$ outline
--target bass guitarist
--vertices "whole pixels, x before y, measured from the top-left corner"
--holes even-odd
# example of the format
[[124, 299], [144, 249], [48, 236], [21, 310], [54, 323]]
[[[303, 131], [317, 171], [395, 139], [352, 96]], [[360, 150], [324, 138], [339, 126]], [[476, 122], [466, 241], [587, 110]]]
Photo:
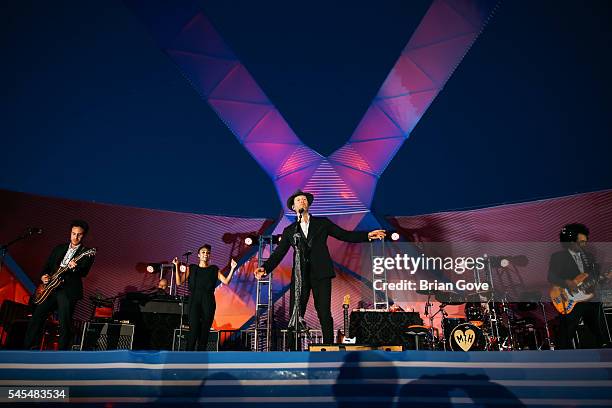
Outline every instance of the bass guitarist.
[[[589, 229], [584, 224], [575, 223], [565, 225], [560, 232], [559, 236], [563, 249], [552, 254], [549, 263], [548, 280], [552, 285], [575, 292], [579, 287], [575, 279], [581, 274], [586, 273], [592, 279], [599, 279], [599, 270], [593, 256], [586, 251], [589, 233]], [[606, 347], [610, 340], [604, 334], [605, 322], [601, 303], [596, 301], [585, 301], [576, 304], [569, 313], [562, 313], [557, 337], [559, 348], [564, 349], [571, 348], [571, 341], [581, 320], [591, 331], [598, 346]]]
[[45, 321], [50, 313], [57, 310], [59, 319], [59, 350], [68, 350], [71, 345], [71, 330], [72, 317], [76, 303], [83, 297], [83, 291], [82, 278], [87, 275], [93, 263], [94, 257], [90, 256], [81, 257], [77, 262], [73, 261], [81, 254], [88, 250], [83, 244], [83, 240], [88, 232], [89, 228], [88, 223], [82, 220], [75, 220], [71, 222], [70, 242], [58, 245], [52, 251], [41, 274], [41, 281], [45, 286], [49, 281], [51, 276], [60, 268], [67, 267], [68, 269], [63, 276], [63, 283], [58, 287], [41, 303], [37, 305], [27, 328], [24, 343], [25, 349], [31, 349], [40, 343], [40, 336]]

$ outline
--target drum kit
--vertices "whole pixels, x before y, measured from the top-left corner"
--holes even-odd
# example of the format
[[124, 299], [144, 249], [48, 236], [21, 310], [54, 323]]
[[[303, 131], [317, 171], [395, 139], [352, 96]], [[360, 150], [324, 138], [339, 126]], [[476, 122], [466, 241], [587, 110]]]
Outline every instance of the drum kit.
[[[509, 302], [504, 298], [496, 300], [493, 291], [483, 291], [463, 295], [453, 292], [435, 290], [417, 291], [421, 295], [427, 295], [424, 314], [429, 321], [429, 326], [409, 327], [408, 333], [414, 334], [417, 329], [423, 337], [420, 344], [420, 349], [460, 351], [505, 351], [548, 348], [554, 349], [550, 336], [547, 323], [546, 313], [542, 302], [523, 303], [515, 303]], [[543, 338], [539, 340], [534, 318], [526, 318], [521, 316], [522, 312], [528, 312], [537, 311], [538, 307], [543, 314], [544, 324]], [[464, 316], [460, 317], [450, 316], [446, 310], [447, 306], [465, 304]], [[434, 319], [441, 314], [441, 334], [434, 326]], [[438, 310], [434, 312], [434, 300], [438, 302]]]

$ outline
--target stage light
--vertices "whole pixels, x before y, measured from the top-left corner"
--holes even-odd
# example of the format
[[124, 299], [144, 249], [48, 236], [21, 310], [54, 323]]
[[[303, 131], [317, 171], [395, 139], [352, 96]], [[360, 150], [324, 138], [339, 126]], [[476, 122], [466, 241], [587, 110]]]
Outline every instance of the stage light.
[[488, 257], [491, 267], [496, 267], [507, 268], [511, 266], [518, 267], [523, 267], [527, 266], [529, 262], [528, 258], [524, 255], [516, 255], [512, 256], [492, 256]]
[[179, 271], [183, 273], [187, 271], [187, 266], [184, 264], [180, 264], [179, 269]]
[[159, 272], [161, 267], [161, 264], [159, 263], [150, 263], [148, 264], [147, 265], [146, 270], [148, 273], [152, 273]]
[[400, 238], [400, 234], [397, 232], [392, 232], [390, 235], [391, 240], [394, 241], [398, 241]]
[[244, 241], [245, 245], [250, 246], [256, 245], [258, 242], [258, 236], [253, 234], [250, 234], [244, 238]]
[[273, 243], [275, 244], [279, 244], [281, 242], [282, 238], [282, 234], [278, 234], [280, 235], [274, 235], [273, 238]]

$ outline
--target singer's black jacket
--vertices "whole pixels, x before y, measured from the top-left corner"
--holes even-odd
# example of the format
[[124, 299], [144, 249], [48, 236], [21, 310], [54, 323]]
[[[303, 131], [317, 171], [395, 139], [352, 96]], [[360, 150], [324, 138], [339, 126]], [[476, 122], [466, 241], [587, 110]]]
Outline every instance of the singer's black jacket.
[[[548, 273], [548, 281], [554, 285], [562, 287], [567, 287], [565, 280], [571, 280], [577, 277], [581, 273], [573, 257], [567, 249], [553, 253], [550, 258]], [[594, 268], [594, 258], [591, 253], [586, 253], [588, 265], [585, 265], [585, 273], [591, 274], [592, 273], [598, 273], [597, 268]]]
[[[60, 287], [64, 288], [69, 299], [75, 301], [83, 298], [83, 291], [82, 278], [86, 276], [93, 264], [94, 256], [86, 256], [77, 261], [77, 265], [74, 269], [66, 271], [64, 275], [64, 282]], [[47, 274], [51, 275], [57, 271], [69, 247], [69, 243], [65, 243], [57, 246], [53, 249], [40, 275], [41, 276]], [[81, 244], [73, 258], [86, 251], [88, 248]]]
[[[327, 238], [330, 236], [343, 241], [356, 243], [368, 241], [368, 232], [362, 231], [348, 231], [343, 229], [324, 217], [316, 217], [311, 215], [308, 233], [308, 239], [304, 237], [302, 230], [297, 221], [291, 224], [284, 229], [280, 243], [267, 261], [262, 265], [268, 274], [275, 269], [287, 253], [290, 247], [293, 246], [293, 236], [296, 231], [296, 226], [303, 244], [304, 242], [303, 252], [305, 260], [309, 264], [311, 280], [316, 280], [335, 277], [332, 262], [327, 245]], [[293, 263], [295, 269], [295, 251]]]

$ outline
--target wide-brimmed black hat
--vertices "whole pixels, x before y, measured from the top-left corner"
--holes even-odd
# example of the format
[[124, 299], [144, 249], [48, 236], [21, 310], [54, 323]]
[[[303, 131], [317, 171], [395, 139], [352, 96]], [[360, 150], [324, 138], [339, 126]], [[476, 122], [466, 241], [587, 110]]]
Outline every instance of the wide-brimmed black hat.
[[299, 190], [296, 190], [287, 200], [287, 207], [291, 210], [293, 211], [292, 206], [293, 206], [295, 197], [302, 195], [306, 196], [309, 206], [311, 206], [314, 199], [314, 198], [313, 194]]

